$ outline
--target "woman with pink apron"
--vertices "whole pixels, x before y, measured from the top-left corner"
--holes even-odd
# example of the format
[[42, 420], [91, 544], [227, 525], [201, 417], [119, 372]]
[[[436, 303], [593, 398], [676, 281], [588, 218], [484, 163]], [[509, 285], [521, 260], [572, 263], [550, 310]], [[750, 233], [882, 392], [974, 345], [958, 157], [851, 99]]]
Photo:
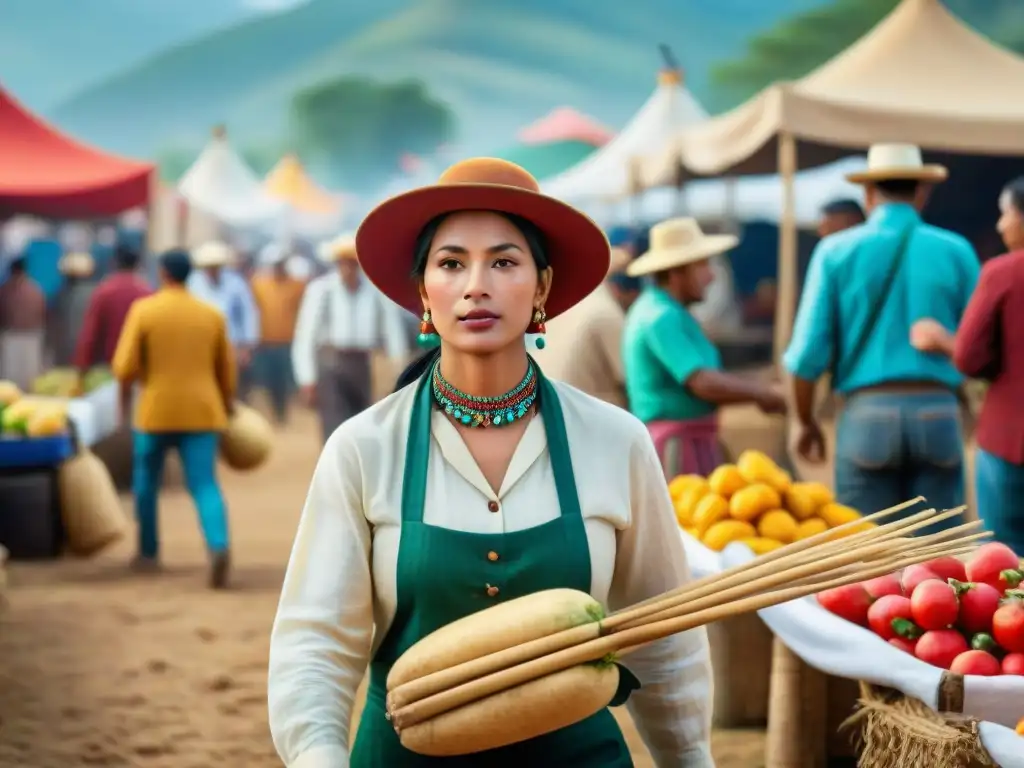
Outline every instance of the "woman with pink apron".
[[703, 300], [713, 278], [709, 258], [732, 249], [738, 242], [734, 235], [705, 235], [694, 218], [675, 218], [653, 226], [650, 233], [650, 249], [628, 266], [628, 276], [649, 276], [652, 281], [628, 311], [623, 338], [623, 361], [626, 377], [626, 388], [631, 411], [648, 426], [667, 478], [690, 473], [707, 475], [723, 461], [718, 436], [718, 406], [739, 403], [754, 403], [766, 413], [784, 413], [786, 404], [780, 393], [762, 383], [723, 372], [719, 352], [704, 333], [688, 307]]

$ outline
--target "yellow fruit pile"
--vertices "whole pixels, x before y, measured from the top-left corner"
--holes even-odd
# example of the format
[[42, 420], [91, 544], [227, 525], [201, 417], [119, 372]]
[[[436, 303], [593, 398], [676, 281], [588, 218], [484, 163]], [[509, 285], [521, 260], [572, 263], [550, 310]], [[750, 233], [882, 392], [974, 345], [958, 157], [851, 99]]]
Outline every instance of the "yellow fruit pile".
[[67, 405], [66, 401], [44, 399], [24, 396], [14, 384], [8, 381], [0, 381], [0, 433], [13, 436], [42, 437], [56, 436], [66, 432], [68, 428]]
[[714, 551], [720, 551], [735, 540], [746, 544], [757, 554], [764, 554], [792, 542], [810, 537], [861, 518], [860, 512], [836, 502], [829, 488], [816, 482], [793, 482], [790, 476], [762, 452], [745, 450], [735, 464], [722, 464], [706, 478], [698, 475], [681, 475], [670, 482], [669, 487], [679, 524], [689, 534]]

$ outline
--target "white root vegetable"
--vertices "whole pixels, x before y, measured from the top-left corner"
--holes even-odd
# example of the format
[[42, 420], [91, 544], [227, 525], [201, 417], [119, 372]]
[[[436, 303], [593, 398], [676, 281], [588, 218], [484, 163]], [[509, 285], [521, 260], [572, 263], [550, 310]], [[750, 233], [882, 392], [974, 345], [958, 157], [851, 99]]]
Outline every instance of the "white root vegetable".
[[387, 678], [387, 690], [392, 689], [435, 672], [580, 625], [599, 622], [606, 614], [600, 603], [584, 592], [568, 589], [554, 589], [536, 593], [502, 603], [455, 621], [422, 638], [395, 662]]
[[429, 756], [451, 756], [478, 753], [523, 741], [572, 725], [595, 714], [610, 704], [619, 684], [619, 668], [610, 663], [579, 665], [539, 678], [476, 701], [400, 731], [399, 735], [402, 745], [418, 754]]

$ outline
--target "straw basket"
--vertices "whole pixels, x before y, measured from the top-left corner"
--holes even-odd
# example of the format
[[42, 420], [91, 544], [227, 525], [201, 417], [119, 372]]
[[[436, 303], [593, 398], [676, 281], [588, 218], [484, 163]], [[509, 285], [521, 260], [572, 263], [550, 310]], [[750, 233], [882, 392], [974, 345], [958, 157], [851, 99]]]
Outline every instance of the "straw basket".
[[82, 449], [76, 456], [62, 464], [58, 471], [58, 483], [61, 512], [68, 550], [77, 555], [88, 556], [95, 554], [121, 538], [126, 532], [128, 524], [121, 508], [116, 488], [109, 472], [101, 460], [88, 449]]
[[920, 701], [893, 690], [862, 683], [859, 709], [846, 723], [856, 727], [861, 748], [860, 768], [937, 768], [941, 766], [956, 766], [960, 768], [999, 768], [981, 743], [977, 722], [963, 715], [964, 681], [961, 675], [945, 673], [940, 684], [938, 705], [941, 712], [936, 712]]
[[268, 421], [254, 409], [240, 403], [235, 405], [235, 411], [226, 430], [221, 434], [220, 447], [220, 454], [225, 463], [234, 470], [249, 471], [262, 465], [269, 456], [273, 441], [273, 430]]

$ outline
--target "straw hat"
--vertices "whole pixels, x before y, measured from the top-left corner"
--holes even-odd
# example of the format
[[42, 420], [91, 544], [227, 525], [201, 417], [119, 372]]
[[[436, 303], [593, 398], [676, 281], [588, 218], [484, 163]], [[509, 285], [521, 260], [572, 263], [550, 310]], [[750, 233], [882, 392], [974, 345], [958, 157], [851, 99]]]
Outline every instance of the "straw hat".
[[948, 171], [944, 166], [937, 164], [924, 164], [920, 148], [911, 144], [886, 143], [872, 145], [869, 150], [866, 170], [846, 174], [846, 179], [852, 183], [863, 184], [889, 180], [914, 180], [922, 182], [938, 183], [947, 179]]
[[436, 184], [412, 190], [386, 200], [369, 213], [358, 229], [356, 241], [364, 274], [392, 301], [419, 315], [422, 308], [417, 286], [410, 277], [416, 240], [425, 225], [439, 215], [461, 211], [490, 211], [516, 215], [532, 222], [544, 235], [548, 259], [556, 275], [545, 308], [548, 319], [557, 316], [590, 294], [607, 276], [610, 256], [608, 242], [603, 232], [590, 218], [567, 204], [542, 194], [535, 178], [518, 165], [496, 158], [472, 158], [455, 164], [444, 172]]
[[223, 267], [229, 265], [233, 259], [233, 251], [229, 246], [220, 241], [210, 241], [201, 245], [192, 252], [191, 256], [193, 266], [199, 268]]
[[262, 248], [259, 255], [259, 260], [261, 265], [269, 267], [275, 266], [286, 260], [289, 256], [289, 252], [282, 244], [271, 242]]
[[346, 233], [320, 244], [317, 249], [318, 256], [322, 261], [330, 263], [342, 260], [357, 260], [356, 239], [354, 235]]
[[83, 252], [71, 252], [61, 257], [58, 264], [58, 268], [60, 273], [66, 276], [73, 277], [89, 277], [94, 273], [95, 265], [94, 259], [90, 254]]
[[634, 277], [660, 272], [707, 259], [717, 254], [725, 252], [735, 247], [739, 241], [737, 237], [732, 235], [707, 235], [703, 233], [697, 220], [693, 218], [674, 218], [662, 222], [652, 227], [649, 235], [650, 249], [630, 264], [626, 270], [627, 275]]

